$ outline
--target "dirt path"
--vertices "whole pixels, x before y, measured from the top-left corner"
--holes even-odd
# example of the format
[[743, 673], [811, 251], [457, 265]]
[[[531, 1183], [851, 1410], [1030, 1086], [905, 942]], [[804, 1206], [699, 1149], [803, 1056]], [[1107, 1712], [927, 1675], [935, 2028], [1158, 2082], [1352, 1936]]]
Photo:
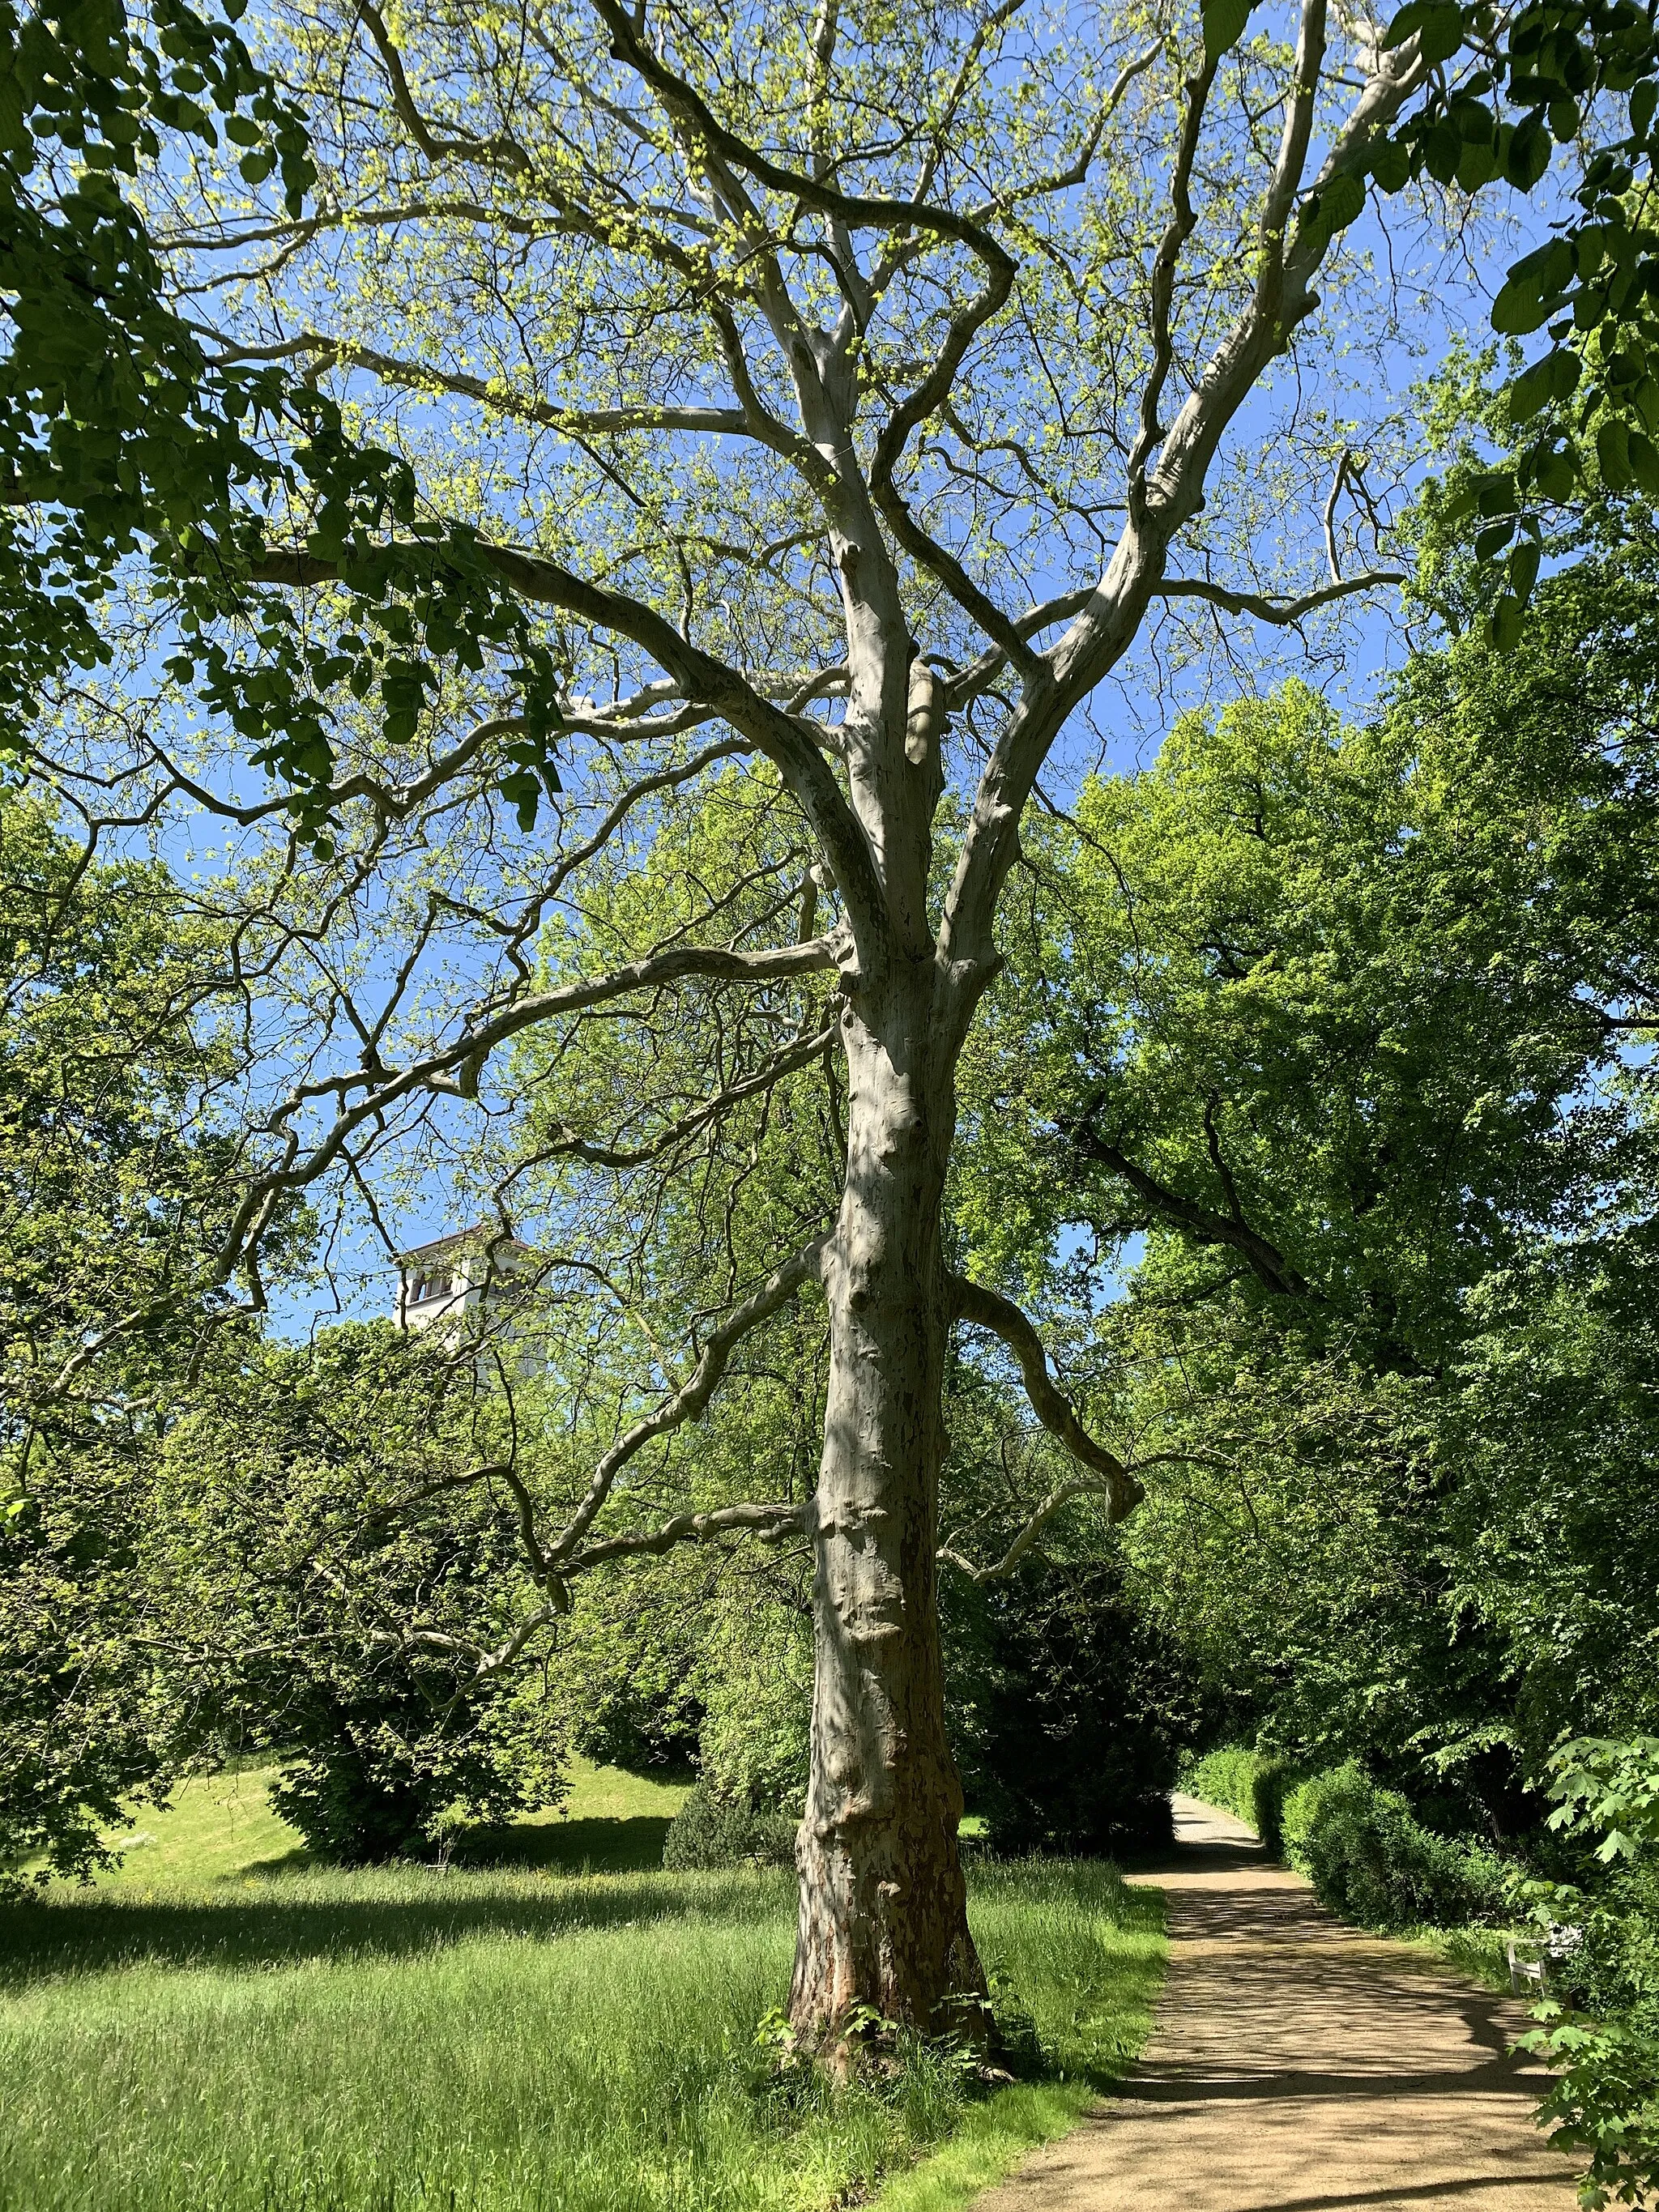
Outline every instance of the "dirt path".
[[979, 2199], [975, 2212], [1139, 2212], [1170, 2206], [1184, 2212], [1409, 2212], [1441, 2204], [1480, 2212], [1575, 2212], [1571, 2165], [1545, 2145], [1530, 2122], [1537, 2076], [1505, 2057], [1510, 2039], [1528, 2024], [1523, 2008], [1468, 1987], [1401, 1946], [1349, 1930], [1322, 1910], [1302, 1880], [1268, 1863], [1249, 1828], [1194, 1801], [1176, 1797], [1177, 1846], [1169, 1869], [1142, 1876], [1164, 1887], [1170, 1909], [1170, 1967], [1151, 2040], [1132, 2080], [1071, 2136], [1034, 2156], [1007, 2181]]

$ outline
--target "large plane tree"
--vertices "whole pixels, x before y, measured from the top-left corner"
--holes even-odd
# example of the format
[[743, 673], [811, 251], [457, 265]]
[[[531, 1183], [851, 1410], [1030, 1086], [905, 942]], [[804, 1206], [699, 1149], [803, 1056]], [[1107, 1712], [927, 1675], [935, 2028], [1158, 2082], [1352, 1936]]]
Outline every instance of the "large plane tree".
[[[616, 1288], [572, 1224], [642, 1178], [655, 1230], [695, 1216], [723, 1253], [724, 1310], [688, 1306], [678, 1340], [608, 1386], [612, 1429], [574, 1490], [540, 1490], [507, 1447], [453, 1471], [500, 1487], [521, 1529], [537, 1599], [480, 1665], [532, 1651], [603, 1562], [755, 1535], [811, 1545], [817, 1681], [791, 2016], [804, 2039], [832, 2045], [854, 2007], [930, 2028], [969, 2016], [982, 1987], [956, 1843], [962, 1800], [945, 1735], [935, 1600], [951, 1330], [999, 1340], [1074, 1470], [1031, 1513], [1087, 1492], [1120, 1517], [1139, 1494], [1134, 1455], [1095, 1437], [1005, 1291], [951, 1264], [954, 1070], [997, 969], [997, 915], [1056, 742], [1160, 624], [1292, 623], [1395, 578], [1377, 570], [1376, 463], [1335, 418], [1387, 410], [1380, 232], [1352, 251], [1370, 179], [1398, 189], [1487, 87], [1477, 15], [1419, 8], [1392, 42], [1328, 0], [1265, 10], [819, 0], [276, 0], [246, 25], [317, 172], [303, 206], [267, 199], [271, 161], [243, 125], [228, 161], [201, 145], [144, 174], [162, 290], [220, 379], [283, 379], [248, 435], [287, 453], [233, 534], [173, 514], [155, 572], [111, 600], [103, 622], [114, 667], [64, 684], [33, 737], [35, 769], [101, 836], [161, 833], [222, 929], [246, 1096], [214, 1106], [240, 1196], [214, 1262], [261, 1298], [261, 1240], [332, 1186], [395, 1245], [399, 1194], [492, 1160], [501, 1251], [533, 1163], [563, 1238], [525, 1228], [547, 1298]], [[820, 1461], [806, 1498], [730, 1494], [665, 1513], [664, 1454], [709, 1407], [740, 1348], [816, 1286], [827, 1334]], [[769, 1250], [714, 1200], [708, 1164], [804, 1081], [822, 1108], [813, 1170], [765, 1215]], [[1341, 326], [1322, 333], [1318, 284], [1339, 287]], [[1402, 216], [1433, 238], [1439, 185]]]

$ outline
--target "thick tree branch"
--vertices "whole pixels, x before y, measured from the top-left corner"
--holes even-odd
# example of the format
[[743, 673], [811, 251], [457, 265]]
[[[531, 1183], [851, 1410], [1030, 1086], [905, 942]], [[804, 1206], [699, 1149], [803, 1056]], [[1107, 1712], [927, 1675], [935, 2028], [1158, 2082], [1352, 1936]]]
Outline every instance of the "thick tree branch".
[[1085, 1116], [1066, 1131], [1079, 1150], [1119, 1176], [1157, 1216], [1180, 1228], [1196, 1243], [1232, 1249], [1239, 1253], [1264, 1286], [1279, 1294], [1304, 1299], [1314, 1296], [1311, 1287], [1274, 1243], [1250, 1225], [1239, 1209], [1231, 1177], [1221, 1161], [1212, 1117], [1206, 1114], [1206, 1132], [1212, 1156], [1231, 1200], [1231, 1212], [1224, 1214], [1186, 1198], [1157, 1179], [1118, 1147], [1101, 1137]]
[[1109, 1518], [1115, 1522], [1127, 1516], [1145, 1493], [1122, 1462], [1089, 1434], [1050, 1373], [1045, 1348], [1035, 1327], [1019, 1309], [996, 1291], [953, 1273], [948, 1283], [956, 1317], [994, 1333], [1014, 1352], [1033, 1412], [1094, 1478], [1085, 1487], [1100, 1491], [1108, 1498]]
[[1139, 425], [1127, 466], [1130, 515], [1138, 523], [1146, 520], [1147, 462], [1161, 435], [1160, 410], [1164, 388], [1174, 361], [1174, 343], [1170, 319], [1176, 276], [1181, 252], [1197, 222], [1190, 192], [1206, 108], [1218, 62], [1211, 57], [1187, 83], [1185, 111], [1170, 185], [1170, 214], [1154, 259], [1151, 282], [1152, 362], [1142, 393]]
[[720, 981], [768, 983], [837, 966], [846, 952], [843, 939], [822, 936], [811, 941], [747, 954], [719, 946], [678, 945], [593, 978], [523, 997], [409, 1066], [390, 1073], [379, 1065], [378, 1051], [365, 1054], [365, 1064], [349, 1074], [296, 1086], [266, 1126], [276, 1134], [312, 1099], [363, 1093], [307, 1152], [292, 1138], [283, 1162], [252, 1176], [206, 1276], [145, 1304], [76, 1347], [41, 1395], [42, 1404], [60, 1399], [82, 1373], [114, 1344], [168, 1320], [203, 1291], [221, 1289], [254, 1253], [285, 1196], [311, 1186], [348, 1154], [351, 1139], [364, 1125], [383, 1125], [391, 1109], [420, 1091], [465, 1094], [487, 1054], [534, 1024], [696, 976]]
[[225, 345], [214, 358], [215, 366], [246, 361], [311, 357], [321, 362], [364, 370], [388, 385], [466, 398], [501, 416], [581, 434], [631, 434], [647, 431], [687, 432], [694, 434], [747, 437], [803, 465], [813, 458], [806, 441], [764, 410], [740, 404], [733, 407], [646, 404], [611, 408], [569, 408], [514, 391], [506, 382], [491, 380], [432, 363], [404, 359], [346, 338], [307, 330], [277, 343], [258, 346]]
[[811, 1510], [806, 1504], [773, 1503], [738, 1504], [677, 1516], [652, 1531], [607, 1538], [585, 1547], [567, 1563], [566, 1572], [573, 1574], [615, 1559], [659, 1555], [684, 1544], [702, 1544], [726, 1534], [749, 1534], [772, 1543], [805, 1529]]
[[1198, 599], [1234, 614], [1243, 614], [1275, 625], [1291, 625], [1316, 610], [1364, 592], [1401, 584], [1407, 580], [1404, 571], [1380, 570], [1355, 574], [1291, 599], [1278, 599], [1267, 594], [1235, 589], [1200, 579], [1177, 578], [1163, 580], [1153, 587], [1154, 597]]
[[[1311, 283], [1332, 242], [1329, 232], [1303, 220], [1288, 253], [1283, 241], [1309, 155], [1313, 108], [1325, 50], [1325, 0], [1303, 0], [1297, 50], [1281, 142], [1259, 221], [1255, 277], [1249, 300], [1212, 354], [1158, 447], [1156, 472], [1151, 470], [1163, 383], [1169, 372], [1162, 342], [1164, 278], [1156, 279], [1154, 370], [1143, 398], [1141, 432], [1131, 458], [1129, 520], [1097, 586], [1057, 643], [1042, 653], [1042, 681], [1028, 680], [985, 765], [939, 933], [939, 963], [955, 986], [956, 1019], [963, 1032], [994, 964], [994, 920], [1001, 890], [1018, 851], [1018, 825], [1043, 760], [1068, 714], [1129, 649], [1164, 577], [1171, 541], [1202, 506], [1206, 475], [1220, 442], [1268, 364], [1319, 303]], [[1427, 76], [1415, 36], [1398, 48], [1365, 52], [1366, 80], [1334, 137], [1316, 184], [1321, 190], [1339, 173], [1364, 179], [1371, 140], [1389, 126]], [[1182, 163], [1206, 78], [1194, 78], [1176, 171], [1176, 204], [1164, 243], [1184, 236], [1188, 210], [1182, 199], [1193, 167]]]
[[[643, 647], [681, 688], [682, 696], [703, 704], [748, 738], [775, 765], [811, 820], [837, 880], [862, 959], [878, 963], [885, 950], [885, 899], [866, 838], [817, 744], [797, 721], [755, 690], [742, 674], [695, 646], [657, 611], [630, 597], [592, 582], [533, 550], [482, 543], [478, 554], [507, 586], [532, 602], [558, 607]], [[301, 550], [272, 548], [249, 570], [249, 580], [304, 588], [338, 580], [341, 564]]]
[[469, 133], [453, 137], [440, 137], [420, 110], [410, 86], [400, 52], [374, 0], [357, 0], [357, 13], [368, 29], [386, 69], [396, 112], [426, 160], [436, 165], [454, 159], [502, 165], [519, 173], [528, 172], [533, 166], [526, 151], [514, 141], [502, 135], [483, 140]]
[[697, 136], [724, 162], [771, 190], [855, 229], [927, 230], [962, 243], [990, 267], [1006, 258], [1005, 250], [981, 223], [947, 207], [850, 195], [811, 175], [776, 164], [720, 124], [701, 95], [645, 42], [633, 17], [617, 0], [593, 0], [595, 9], [612, 37], [612, 52], [655, 92], [666, 107], [684, 117]]

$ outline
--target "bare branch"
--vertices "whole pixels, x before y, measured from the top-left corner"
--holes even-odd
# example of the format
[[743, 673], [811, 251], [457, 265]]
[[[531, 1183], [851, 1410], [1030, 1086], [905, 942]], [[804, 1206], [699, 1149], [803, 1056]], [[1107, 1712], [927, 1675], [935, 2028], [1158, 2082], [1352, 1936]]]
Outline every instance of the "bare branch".
[[1407, 580], [1404, 571], [1381, 570], [1366, 572], [1314, 589], [1294, 599], [1280, 599], [1260, 593], [1237, 590], [1201, 579], [1170, 578], [1153, 586], [1154, 597], [1198, 599], [1231, 612], [1278, 625], [1292, 624], [1317, 609], [1366, 591], [1401, 584]]
[[609, 1146], [587, 1140], [566, 1126], [556, 1127], [546, 1142], [514, 1170], [514, 1179], [548, 1158], [573, 1156], [588, 1164], [618, 1170], [632, 1170], [658, 1159], [708, 1126], [732, 1106], [775, 1087], [789, 1075], [811, 1065], [835, 1044], [840, 1033], [837, 1023], [775, 1054], [762, 1067], [726, 1087], [673, 1121], [647, 1143], [633, 1146]]
[[732, 1351], [740, 1340], [788, 1303], [808, 1280], [821, 1280], [833, 1232], [826, 1232], [777, 1267], [710, 1336], [690, 1379], [661, 1406], [628, 1431], [599, 1461], [583, 1499], [562, 1533], [547, 1552], [552, 1571], [561, 1572], [584, 1551], [583, 1540], [623, 1469], [650, 1441], [701, 1416], [725, 1372]]
[[[1004, 1553], [995, 1561], [981, 1565], [949, 1543], [940, 1545], [937, 1553], [939, 1559], [953, 1566], [977, 1585], [1006, 1577], [1033, 1549], [1046, 1526], [1070, 1504], [1085, 1496], [1111, 1496], [1111, 1480], [1105, 1476], [1073, 1478], [1054, 1487], [1028, 1517]], [[1122, 1517], [1113, 1511], [1112, 1519]]]
[[1119, 1176], [1156, 1215], [1180, 1227], [1198, 1243], [1237, 1250], [1264, 1286], [1279, 1294], [1304, 1299], [1313, 1295], [1310, 1286], [1279, 1248], [1246, 1221], [1220, 1156], [1212, 1112], [1206, 1113], [1206, 1126], [1212, 1157], [1232, 1204], [1227, 1215], [1186, 1198], [1157, 1179], [1124, 1152], [1099, 1135], [1086, 1115], [1066, 1131], [1079, 1149]]

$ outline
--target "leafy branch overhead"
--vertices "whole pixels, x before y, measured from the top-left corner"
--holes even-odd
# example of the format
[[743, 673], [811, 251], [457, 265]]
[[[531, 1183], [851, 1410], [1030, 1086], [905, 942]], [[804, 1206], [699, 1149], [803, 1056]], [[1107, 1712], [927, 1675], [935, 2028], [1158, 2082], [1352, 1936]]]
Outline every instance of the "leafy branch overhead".
[[[299, 221], [316, 179], [305, 117], [234, 29], [246, 0], [206, 16], [182, 0], [158, 0], [140, 31], [118, 0], [79, 0], [49, 17], [0, 0], [0, 282], [12, 341], [0, 368], [0, 584], [9, 618], [0, 646], [0, 756], [19, 753], [55, 678], [107, 665], [111, 651], [96, 616], [132, 555], [141, 554], [175, 605], [180, 641], [167, 666], [233, 729], [252, 761], [293, 791], [298, 825], [324, 842], [333, 752], [326, 694], [343, 681], [356, 697], [378, 696], [392, 742], [408, 742], [427, 700], [433, 659], [503, 663], [526, 707], [503, 787], [532, 820], [543, 784], [556, 785], [549, 749], [556, 722], [554, 663], [517, 600], [479, 559], [475, 533], [424, 507], [408, 462], [350, 434], [337, 401], [282, 367], [223, 360], [170, 296], [170, 279], [133, 191], [143, 169], [225, 148], [247, 188], [276, 178], [288, 217]], [[349, 605], [333, 637], [320, 637], [280, 599], [249, 588], [275, 519], [342, 567]], [[240, 644], [219, 634], [228, 621], [245, 625]]]

